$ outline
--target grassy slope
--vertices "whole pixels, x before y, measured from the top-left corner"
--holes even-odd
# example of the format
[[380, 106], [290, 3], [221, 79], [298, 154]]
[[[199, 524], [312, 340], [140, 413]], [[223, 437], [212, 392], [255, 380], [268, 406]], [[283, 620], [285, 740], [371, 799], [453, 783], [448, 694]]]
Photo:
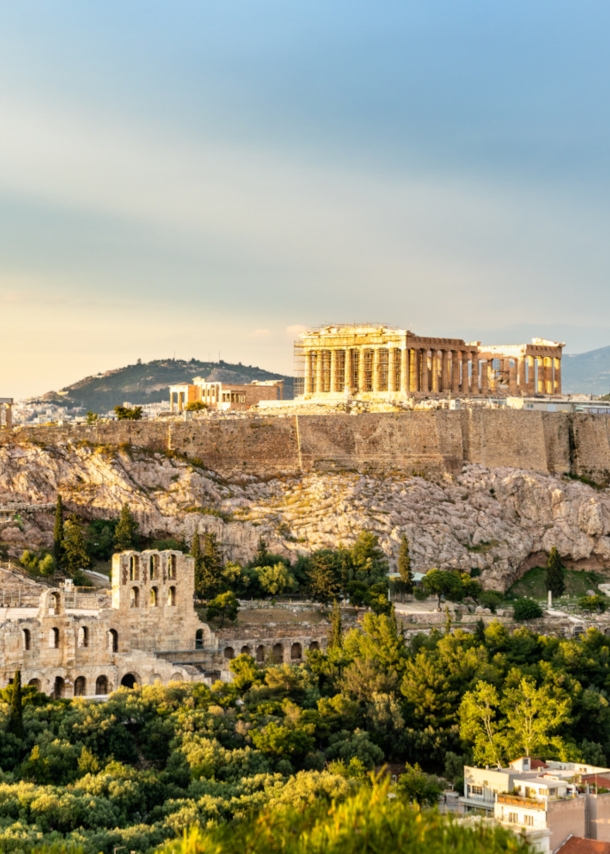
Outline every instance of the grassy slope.
[[169, 401], [169, 385], [191, 381], [196, 375], [227, 382], [248, 383], [255, 380], [284, 379], [284, 397], [288, 399], [293, 397], [293, 379], [252, 366], [236, 365], [223, 362], [203, 362], [193, 359], [189, 361], [166, 359], [127, 366], [92, 377], [88, 377], [58, 392], [50, 392], [38, 399], [66, 406], [81, 406], [88, 410], [100, 413], [107, 412], [116, 405], [127, 401], [133, 404], [142, 404]]
[[[610, 582], [610, 575], [603, 575], [599, 572], [571, 570], [567, 569], [565, 573], [566, 589], [566, 595], [572, 597], [585, 596], [589, 589], [599, 594], [598, 583]], [[509, 593], [517, 597], [525, 596], [539, 600], [546, 600], [547, 596], [545, 585], [545, 569], [541, 567], [535, 567], [528, 572], [510, 588]]]

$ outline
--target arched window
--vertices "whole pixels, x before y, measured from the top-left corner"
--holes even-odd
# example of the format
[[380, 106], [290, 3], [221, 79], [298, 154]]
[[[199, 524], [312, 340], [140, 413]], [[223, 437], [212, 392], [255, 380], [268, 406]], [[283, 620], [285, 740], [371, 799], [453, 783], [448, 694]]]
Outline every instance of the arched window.
[[138, 580], [138, 568], [139, 570], [138, 561], [138, 556], [133, 554], [130, 558], [130, 572], [129, 577], [131, 581]]
[[49, 608], [49, 614], [51, 615], [58, 614], [60, 610], [60, 597], [58, 593], [51, 593], [48, 600]]
[[176, 555], [172, 554], [168, 556], [168, 577], [172, 579], [176, 577]]
[[139, 589], [136, 587], [132, 587], [130, 594], [130, 608], [139, 608]]
[[296, 642], [291, 645], [291, 660], [300, 660], [302, 656], [302, 647], [300, 643]]
[[233, 648], [229, 646], [224, 649], [224, 658], [230, 660], [234, 658], [234, 650]]
[[250, 646], [246, 645], [243, 645], [241, 649], [241, 654], [245, 654], [249, 655], [251, 654], [251, 650]]
[[29, 686], [33, 687], [38, 691], [42, 690], [41, 689], [41, 683], [39, 679], [35, 678], [29, 680], [28, 685]]
[[53, 698], [58, 699], [64, 696], [65, 686], [64, 679], [60, 677], [56, 677], [54, 683], [53, 694]]
[[283, 660], [284, 651], [282, 643], [276, 643], [273, 647], [273, 652], [272, 650], [273, 658], [274, 662], [281, 663]]
[[114, 629], [110, 629], [108, 633], [108, 643], [109, 651], [114, 652], [118, 652], [119, 648], [118, 632]]
[[168, 593], [167, 602], [168, 606], [176, 606], [176, 588], [172, 586], [168, 589]]
[[95, 694], [98, 695], [106, 695], [109, 693], [108, 688], [108, 681], [106, 675], [101, 675], [96, 679]]
[[257, 647], [256, 654], [256, 661], [261, 663], [265, 661], [265, 648], [262, 644]]
[[25, 651], [31, 650], [31, 634], [30, 630], [26, 628], [27, 629], [23, 629], [23, 647]]
[[80, 626], [78, 630], [78, 648], [87, 648], [89, 645], [89, 631], [88, 627], [84, 626]]
[[121, 686], [126, 687], [132, 690], [139, 681], [137, 675], [132, 673], [127, 673], [129, 674], [125, 674], [121, 680]]
[[150, 579], [154, 580], [158, 579], [159, 575], [159, 555], [153, 554], [150, 558]]
[[158, 591], [157, 587], [152, 587], [150, 590], [150, 607], [158, 607]]
[[74, 696], [84, 696], [86, 693], [86, 680], [84, 676], [80, 676], [75, 679], [74, 685]]
[[203, 631], [204, 630], [200, 629], [196, 631], [195, 642], [195, 649], [203, 649], [204, 644], [203, 635]]
[[318, 641], [312, 641], [309, 645], [309, 650], [313, 651], [315, 650], [319, 650], [320, 646]]
[[55, 649], [59, 648], [60, 634], [59, 629], [55, 627], [50, 629], [49, 636], [49, 647]]

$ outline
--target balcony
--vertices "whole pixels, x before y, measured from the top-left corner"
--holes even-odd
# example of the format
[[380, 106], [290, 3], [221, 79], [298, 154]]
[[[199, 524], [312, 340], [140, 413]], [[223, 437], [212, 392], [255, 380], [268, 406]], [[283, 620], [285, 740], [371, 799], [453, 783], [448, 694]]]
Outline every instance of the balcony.
[[545, 798], [540, 800], [517, 795], [500, 794], [496, 797], [498, 803], [520, 807], [523, 809], [529, 809], [546, 810], [547, 800], [549, 799]]

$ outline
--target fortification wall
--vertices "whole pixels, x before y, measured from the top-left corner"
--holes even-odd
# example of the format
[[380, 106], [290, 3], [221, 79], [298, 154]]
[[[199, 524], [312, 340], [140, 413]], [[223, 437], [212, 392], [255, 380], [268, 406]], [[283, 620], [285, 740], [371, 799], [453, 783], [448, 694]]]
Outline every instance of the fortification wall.
[[0, 443], [28, 441], [46, 445], [86, 442], [98, 445], [132, 445], [160, 451], [174, 451], [195, 459], [226, 477], [248, 474], [262, 477], [316, 470], [396, 470], [408, 473], [458, 472], [465, 462], [492, 467], [512, 467], [545, 473], [583, 475], [601, 483], [610, 483], [610, 419], [599, 415], [501, 410], [474, 409], [457, 411], [420, 411], [393, 413], [306, 415], [199, 419], [182, 423], [132, 422], [56, 427], [22, 427], [2, 436]]

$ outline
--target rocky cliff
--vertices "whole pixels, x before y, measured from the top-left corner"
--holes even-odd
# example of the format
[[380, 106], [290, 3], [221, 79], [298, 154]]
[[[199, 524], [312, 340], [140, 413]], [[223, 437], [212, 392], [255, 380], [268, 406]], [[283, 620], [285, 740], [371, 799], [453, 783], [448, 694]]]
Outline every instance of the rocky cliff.
[[[209, 470], [165, 453], [134, 448], [120, 449], [69, 444], [46, 446], [12, 443], [0, 447], [0, 509], [15, 501], [35, 505], [53, 502], [59, 490], [68, 506], [86, 518], [115, 517], [123, 503], [129, 502], [145, 534], [171, 534], [189, 541], [194, 531], [216, 531], [228, 558], [245, 561], [254, 553], [259, 537], [264, 535], [272, 550], [291, 555], [342, 542], [348, 545], [363, 527], [375, 530], [387, 552], [395, 557], [403, 531], [410, 539], [416, 571], [431, 567], [480, 568], [485, 586], [503, 589], [540, 558], [540, 553], [556, 544], [564, 558], [579, 566], [610, 566], [610, 492], [561, 476], [509, 468], [489, 468], [468, 464], [455, 475], [360, 474], [353, 472], [303, 473], [290, 476], [260, 478], [248, 474], [231, 483]], [[0, 539], [16, 555], [26, 546], [49, 545], [52, 537], [53, 511], [32, 508], [16, 518], [8, 511], [0, 523]]]

